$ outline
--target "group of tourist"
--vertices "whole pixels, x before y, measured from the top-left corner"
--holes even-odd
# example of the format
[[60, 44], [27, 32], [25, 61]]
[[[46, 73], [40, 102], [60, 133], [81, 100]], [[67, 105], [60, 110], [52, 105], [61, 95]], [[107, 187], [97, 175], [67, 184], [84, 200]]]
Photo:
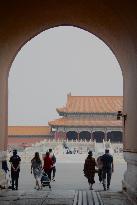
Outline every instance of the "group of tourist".
[[31, 173], [33, 172], [35, 180], [36, 180], [36, 187], [34, 187], [38, 190], [42, 188], [41, 183], [42, 170], [46, 173], [50, 181], [51, 181], [51, 175], [53, 171], [53, 175], [52, 180], [55, 181], [56, 165], [55, 167], [56, 162], [56, 158], [52, 151], [52, 149], [49, 149], [49, 150], [43, 158], [44, 164], [43, 162], [43, 166], [42, 167], [42, 162], [41, 160], [38, 152], [36, 152], [34, 157], [31, 161]]
[[[49, 149], [49, 152], [48, 150], [43, 158], [43, 167], [42, 164], [42, 160], [41, 160], [38, 152], [35, 153], [35, 155], [31, 161], [31, 174], [33, 173], [36, 183], [36, 184], [35, 188], [38, 190], [42, 188], [41, 184], [41, 180], [42, 172], [45, 172], [47, 175], [49, 180], [51, 181], [51, 175], [53, 171], [53, 175], [52, 180], [55, 181], [56, 165], [55, 167], [56, 162], [56, 158], [53, 152], [52, 153], [52, 149]], [[18, 182], [20, 170], [20, 166], [21, 158], [18, 156], [17, 151], [18, 150], [13, 150], [13, 155], [11, 156], [9, 161], [11, 165], [11, 186], [8, 187], [12, 189], [13, 190], [18, 190]], [[6, 159], [2, 164], [2, 168], [4, 171], [6, 175], [9, 170], [7, 164], [7, 163]], [[0, 186], [0, 188], [4, 188], [6, 187]]]
[[[95, 182], [94, 177], [95, 179], [95, 173], [98, 173], [100, 183], [102, 182], [104, 190], [109, 190], [110, 186], [112, 172], [114, 172], [113, 158], [111, 154], [110, 156], [109, 149], [106, 149], [104, 155], [98, 157], [96, 162], [95, 158], [93, 156], [92, 151], [90, 151], [88, 152], [88, 156], [85, 161], [84, 166], [84, 174], [85, 176], [88, 180], [89, 185], [89, 189], [91, 190], [93, 189], [93, 185]], [[96, 168], [97, 166], [97, 170]]]
[[[84, 168], [84, 174], [85, 176], [88, 180], [90, 190], [94, 189], [93, 188], [93, 184], [95, 183], [94, 177], [95, 179], [95, 173], [98, 173], [100, 183], [101, 182], [102, 182], [104, 190], [108, 190], [110, 186], [112, 172], [114, 171], [113, 158], [110, 154], [108, 149], [106, 149], [104, 154], [103, 155], [98, 157], [96, 161], [94, 157], [93, 156], [92, 151], [89, 151], [88, 154], [87, 158], [85, 159]], [[35, 153], [35, 155], [31, 161], [31, 174], [33, 173], [36, 182], [35, 189], [40, 190], [42, 187], [42, 180], [41, 182], [43, 172], [46, 174], [50, 182], [51, 180], [55, 181], [56, 166], [56, 158], [52, 150], [53, 149], [49, 149], [43, 157], [43, 164], [41, 159], [38, 152]], [[18, 182], [20, 170], [20, 166], [21, 158], [17, 155], [17, 150], [13, 150], [13, 156], [11, 156], [9, 161], [11, 165], [11, 184], [10, 188], [13, 190], [18, 190]], [[6, 160], [2, 162], [2, 167], [6, 174], [9, 171]]]

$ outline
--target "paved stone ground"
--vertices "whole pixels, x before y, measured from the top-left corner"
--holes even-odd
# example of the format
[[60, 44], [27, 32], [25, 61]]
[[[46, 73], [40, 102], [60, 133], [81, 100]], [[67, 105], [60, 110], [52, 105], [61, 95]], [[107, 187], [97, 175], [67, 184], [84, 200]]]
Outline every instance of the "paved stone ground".
[[[42, 191], [38, 191], [34, 190], [34, 185], [35, 185], [33, 176], [30, 172], [30, 163], [26, 162], [22, 162], [21, 169], [19, 185], [19, 191], [0, 191], [0, 205], [54, 205], [73, 205], [74, 195], [76, 190], [81, 190], [88, 191], [89, 187], [88, 186], [87, 180], [83, 175], [83, 161], [69, 160], [69, 164], [67, 160], [62, 162], [58, 162], [57, 165], [56, 181], [51, 183], [52, 188], [51, 192], [48, 187], [44, 188]], [[121, 182], [124, 173], [126, 169], [126, 163], [120, 160], [115, 160], [115, 171], [112, 177], [111, 190], [104, 192], [102, 186], [98, 181], [98, 177], [96, 174], [95, 180], [96, 182], [94, 186], [94, 190], [98, 192], [100, 195], [104, 204], [105, 205], [130, 205], [130, 204], [122, 193], [121, 190]]]
[[131, 205], [131, 203], [121, 191], [117, 192], [108, 191], [104, 192], [105, 191], [101, 192], [100, 191], [100, 195], [104, 205]]
[[7, 191], [9, 192], [3, 191], [0, 195], [0, 205], [54, 205], [72, 205], [73, 203], [75, 191], [67, 190], [66, 191], [62, 190], [56, 190], [52, 191], [31, 191], [27, 192], [23, 191]]
[[[63, 190], [88, 190], [89, 188], [87, 181], [83, 174], [83, 167], [84, 162], [76, 163], [77, 162], [64, 163], [57, 163], [56, 169], [57, 167], [56, 178], [56, 182], [51, 182], [52, 190], [60, 189]], [[33, 175], [30, 174], [30, 163], [26, 162], [28, 163], [22, 163], [21, 171], [20, 176], [19, 186], [19, 190], [26, 190], [28, 191], [33, 190], [34, 186], [35, 186], [34, 181]], [[123, 179], [123, 175], [126, 169], [126, 163], [120, 162], [115, 162], [115, 170], [112, 176], [111, 191], [121, 191], [121, 180]], [[95, 179], [96, 182], [94, 186], [94, 189], [97, 190], [102, 190], [103, 188], [101, 184], [99, 183], [97, 173]]]
[[[75, 193], [75, 190], [54, 190], [50, 191], [32, 191], [28, 192], [22, 191], [2, 191], [0, 194], [0, 205], [73, 205]], [[129, 201], [127, 199], [122, 193], [123, 192], [105, 192], [103, 191], [99, 193], [102, 201], [101, 205], [131, 205]], [[100, 203], [96, 203], [92, 205], [100, 205]], [[80, 203], [80, 205], [86, 205], [88, 204]]]

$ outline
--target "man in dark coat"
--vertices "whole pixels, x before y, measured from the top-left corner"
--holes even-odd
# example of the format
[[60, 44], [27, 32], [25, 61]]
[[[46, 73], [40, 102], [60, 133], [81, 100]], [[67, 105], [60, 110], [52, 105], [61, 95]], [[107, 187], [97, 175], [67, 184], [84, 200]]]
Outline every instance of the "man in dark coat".
[[112, 172], [114, 171], [113, 159], [112, 155], [110, 155], [108, 148], [107, 150], [106, 148], [105, 153], [101, 158], [102, 163], [103, 163], [102, 171], [102, 175], [103, 187], [106, 192], [106, 175], [107, 177], [107, 190], [109, 189], [110, 185]]
[[9, 161], [11, 164], [11, 172], [12, 186], [12, 190], [18, 190], [18, 183], [20, 168], [20, 163], [21, 159], [17, 154], [17, 150], [13, 150], [13, 156], [10, 157], [10, 161]]

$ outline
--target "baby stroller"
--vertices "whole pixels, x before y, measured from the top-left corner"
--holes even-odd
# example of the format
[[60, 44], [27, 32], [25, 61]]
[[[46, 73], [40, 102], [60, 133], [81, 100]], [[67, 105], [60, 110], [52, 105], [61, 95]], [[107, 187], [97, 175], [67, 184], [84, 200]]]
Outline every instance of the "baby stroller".
[[42, 187], [48, 186], [51, 190], [50, 180], [47, 174], [47, 172], [46, 174], [43, 170], [41, 180], [41, 182]]

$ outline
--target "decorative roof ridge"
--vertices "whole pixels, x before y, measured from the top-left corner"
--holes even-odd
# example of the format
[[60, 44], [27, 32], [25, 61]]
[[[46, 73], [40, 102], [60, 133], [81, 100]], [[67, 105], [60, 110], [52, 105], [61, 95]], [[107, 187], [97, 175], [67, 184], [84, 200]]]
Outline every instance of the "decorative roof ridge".
[[56, 118], [52, 120], [51, 120], [48, 122], [60, 119], [66, 118], [68, 117], [63, 117], [65, 116], [57, 118]]
[[50, 126], [50, 123], [54, 121], [66, 118], [67, 117], [61, 117], [59, 118], [58, 118], [48, 121], [48, 125]]
[[58, 110], [60, 114], [61, 113], [69, 114], [67, 113], [72, 114], [78, 114], [76, 113], [81, 114], [115, 114], [118, 112], [105, 112], [107, 111], [101, 112], [92, 112], [94, 111], [90, 112], [86, 112], [86, 111], [81, 112], [75, 111], [77, 112], [71, 111], [67, 111], [67, 109], [64, 111], [60, 110], [62, 111]]
[[[56, 108], [56, 110], [59, 114], [61, 112], [65, 113], [67, 111], [66, 107], [59, 107], [61, 108]], [[61, 110], [64, 109], [63, 111]], [[64, 110], [65, 110], [65, 111], [64, 112]]]

